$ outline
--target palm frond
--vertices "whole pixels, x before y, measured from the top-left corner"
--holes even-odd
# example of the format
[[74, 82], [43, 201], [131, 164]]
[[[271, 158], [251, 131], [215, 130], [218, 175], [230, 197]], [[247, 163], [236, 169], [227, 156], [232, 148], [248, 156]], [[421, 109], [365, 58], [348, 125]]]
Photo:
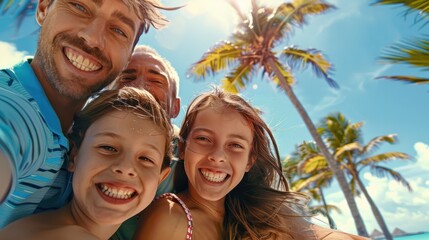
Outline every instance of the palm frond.
[[[274, 61], [277, 67], [282, 74], [285, 79], [286, 79], [287, 83], [288, 84], [292, 86], [295, 82], [296, 81], [290, 69], [286, 66], [281, 63], [278, 59], [274, 57]], [[268, 75], [277, 86], [281, 86], [279, 77], [275, 74], [268, 64], [265, 64], [263, 70], [263, 74], [267, 73]]]
[[[13, 16], [14, 20], [13, 24], [15, 25], [15, 30], [17, 33], [20, 29], [24, 21], [27, 17], [34, 17], [34, 16], [38, 2], [37, 0], [18, 0], [20, 1], [13, 0], [9, 0], [7, 1], [0, 1], [0, 14], [2, 15], [6, 15]], [[35, 34], [38, 30], [38, 28], [34, 30], [36, 31], [31, 31], [29, 35]]]
[[[325, 208], [325, 206], [315, 206], [311, 206], [311, 212], [314, 214], [320, 214], [324, 216], [324, 217], [328, 217], [329, 215], [326, 214]], [[329, 212], [336, 211], [337, 213], [341, 213], [341, 209], [334, 205], [328, 204], [326, 207], [327, 208]]]
[[361, 142], [362, 140], [362, 136], [361, 129], [364, 123], [362, 122], [359, 122], [355, 123], [348, 123], [344, 131], [344, 142], [346, 143], [357, 142]]
[[308, 65], [312, 66], [313, 71], [317, 77], [324, 78], [331, 87], [335, 88], [339, 88], [338, 84], [329, 76], [333, 68], [332, 64], [328, 61], [326, 59], [320, 51], [316, 49], [309, 49], [303, 50], [292, 46], [290, 47], [285, 47], [281, 53], [281, 57], [284, 58], [292, 69], [297, 69], [302, 70], [307, 69]]
[[408, 181], [398, 172], [395, 171], [389, 168], [381, 166], [371, 166], [371, 172], [376, 176], [382, 178], [388, 177], [392, 177], [393, 179], [394, 180], [400, 183], [406, 187], [410, 192], [412, 192], [412, 188]]
[[319, 184], [314, 184], [317, 182], [322, 183], [320, 182], [324, 182], [325, 177], [325, 173], [321, 173], [305, 178], [301, 179], [295, 182], [294, 189], [296, 191], [301, 191], [304, 189], [309, 188], [310, 185], [313, 184], [320, 186]]
[[397, 64], [400, 63], [404, 64], [408, 64], [412, 66], [419, 67], [425, 70], [429, 70], [429, 38], [427, 35], [426, 38], [423, 38], [412, 41], [404, 41], [400, 43], [394, 45], [386, 49], [383, 54], [382, 59], [389, 63]]
[[187, 72], [191, 75], [194, 75], [198, 79], [204, 78], [209, 74], [213, 75], [218, 72], [219, 72], [236, 63], [242, 55], [243, 49], [240, 47], [228, 41], [224, 41], [219, 43], [213, 48], [204, 54], [200, 60], [192, 65], [191, 69]]
[[401, 5], [407, 7], [408, 9], [409, 10], [405, 11], [405, 15], [409, 15], [409, 14], [414, 12], [418, 12], [417, 18], [421, 20], [417, 20], [419, 21], [424, 20], [429, 21], [429, 1], [425, 0], [375, 0], [375, 2], [371, 5]]
[[365, 166], [370, 165], [375, 165], [382, 162], [384, 163], [385, 162], [393, 160], [408, 160], [412, 159], [409, 155], [401, 152], [386, 152], [388, 153], [383, 153], [371, 156], [367, 158], [361, 160], [357, 162], [357, 165]]
[[397, 134], [390, 134], [386, 135], [380, 136], [375, 137], [368, 142], [363, 148], [362, 154], [368, 154], [374, 151], [378, 150], [379, 146], [383, 143], [388, 143], [393, 144], [397, 142]]
[[315, 171], [326, 170], [328, 167], [325, 157], [322, 155], [317, 155], [307, 159], [303, 162], [302, 171], [305, 173], [310, 173]]
[[424, 78], [409, 76], [381, 76], [376, 78], [377, 79], [387, 79], [396, 81], [400, 81], [411, 84], [428, 84], [429, 82], [429, 78]]
[[350, 143], [345, 141], [345, 134], [344, 129], [348, 128], [349, 122], [342, 113], [334, 113], [330, 114], [321, 120], [318, 126], [317, 130], [319, 134], [324, 136], [325, 141], [329, 144], [329, 146], [333, 151], [344, 144]]
[[241, 65], [231, 72], [223, 79], [221, 80], [222, 84], [221, 87], [225, 90], [229, 92], [237, 94], [238, 93], [242, 90], [245, 89], [246, 83], [248, 83], [251, 79], [253, 65], [249, 64], [241, 64]]
[[335, 9], [335, 6], [326, 2], [322, 0], [295, 0], [289, 3], [282, 3], [276, 10], [273, 19], [275, 19], [279, 22], [278, 29], [280, 29], [289, 24], [294, 25], [300, 27], [306, 24], [307, 22], [306, 18], [310, 15], [322, 14], [328, 11], [328, 10]]
[[335, 158], [339, 158], [340, 156], [346, 152], [353, 151], [361, 151], [362, 147], [359, 142], [353, 142], [344, 145], [337, 148], [334, 156]]

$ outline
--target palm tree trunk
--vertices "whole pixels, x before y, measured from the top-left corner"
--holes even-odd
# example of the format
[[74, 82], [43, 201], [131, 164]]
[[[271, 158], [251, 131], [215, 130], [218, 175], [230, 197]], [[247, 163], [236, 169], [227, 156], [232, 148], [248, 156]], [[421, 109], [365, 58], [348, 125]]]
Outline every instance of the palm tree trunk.
[[337, 229], [336, 225], [331, 216], [330, 215], [327, 205], [327, 204], [326, 200], [324, 196], [323, 189], [321, 188], [319, 188], [319, 190], [322, 201], [326, 214], [326, 216], [327, 218], [331, 229]]
[[365, 187], [358, 176], [355, 176], [355, 178], [359, 186], [361, 191], [362, 191], [371, 207], [373, 213], [379, 225], [383, 232], [386, 239], [387, 240], [393, 240], [391, 233], [390, 233], [382, 215], [379, 210], [375, 203], [372, 199]]
[[281, 87], [282, 87], [294, 106], [297, 110], [304, 122], [313, 138], [325, 157], [329, 166], [337, 180], [344, 195], [349, 207], [354, 220], [358, 235], [367, 237], [369, 236], [365, 226], [362, 218], [357, 207], [355, 200], [349, 187], [344, 173], [340, 168], [338, 164], [335, 160], [322, 140], [308, 114], [294, 93], [291, 87], [283, 76], [272, 58], [269, 58], [267, 61], [269, 66], [274, 72], [279, 79]]

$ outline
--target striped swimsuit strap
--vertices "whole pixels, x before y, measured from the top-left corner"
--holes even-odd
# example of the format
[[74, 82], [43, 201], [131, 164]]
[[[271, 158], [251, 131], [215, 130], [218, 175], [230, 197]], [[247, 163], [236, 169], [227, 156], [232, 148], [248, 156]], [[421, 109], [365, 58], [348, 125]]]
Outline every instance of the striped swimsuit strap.
[[191, 213], [189, 209], [186, 205], [178, 196], [173, 193], [164, 193], [156, 198], [156, 200], [162, 198], [166, 198], [171, 199], [179, 203], [181, 207], [182, 207], [186, 214], [187, 222], [187, 227], [186, 240], [191, 240], [192, 238], [192, 231], [193, 227], [192, 222], [192, 217]]

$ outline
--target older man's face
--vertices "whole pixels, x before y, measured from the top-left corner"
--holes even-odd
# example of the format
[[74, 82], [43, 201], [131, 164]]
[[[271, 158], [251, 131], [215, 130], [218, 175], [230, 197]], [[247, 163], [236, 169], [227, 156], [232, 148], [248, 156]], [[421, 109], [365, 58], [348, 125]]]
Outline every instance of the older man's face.
[[160, 61], [144, 53], [134, 53], [126, 69], [122, 72], [118, 78], [115, 88], [121, 88], [125, 86], [129, 86], [144, 89], [150, 92], [172, 118], [176, 117], [178, 113], [179, 103], [174, 90], [176, 85], [173, 81], [169, 80], [166, 68]]

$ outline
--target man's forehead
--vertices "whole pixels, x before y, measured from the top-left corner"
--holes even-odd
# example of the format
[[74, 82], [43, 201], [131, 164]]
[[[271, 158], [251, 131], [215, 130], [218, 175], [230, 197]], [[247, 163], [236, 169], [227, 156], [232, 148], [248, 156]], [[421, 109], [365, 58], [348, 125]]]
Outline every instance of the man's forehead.
[[134, 69], [138, 71], [141, 70], [152, 73], [156, 74], [157, 73], [167, 78], [168, 77], [166, 68], [165, 67], [160, 61], [154, 58], [147, 55], [141, 55], [139, 56], [133, 56], [127, 68], [128, 69]]

